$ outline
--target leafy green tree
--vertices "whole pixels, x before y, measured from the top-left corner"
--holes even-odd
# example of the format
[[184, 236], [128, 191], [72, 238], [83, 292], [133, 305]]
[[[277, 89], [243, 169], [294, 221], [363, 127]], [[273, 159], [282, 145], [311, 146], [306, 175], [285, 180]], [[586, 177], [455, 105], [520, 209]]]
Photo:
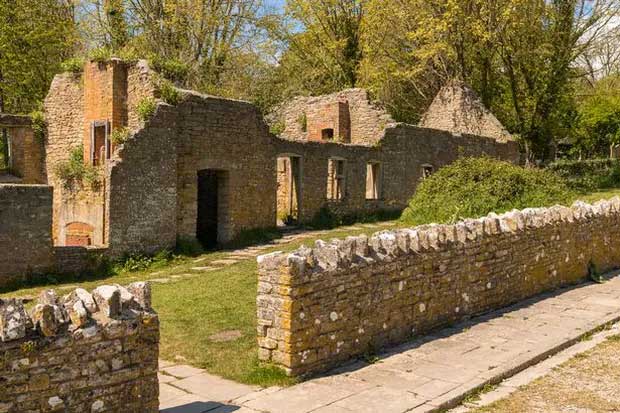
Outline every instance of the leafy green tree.
[[0, 112], [28, 113], [37, 107], [47, 93], [51, 80], [60, 67], [61, 62], [72, 55], [75, 50], [77, 37], [72, 8], [65, 3], [58, 0], [2, 0], [0, 4]]

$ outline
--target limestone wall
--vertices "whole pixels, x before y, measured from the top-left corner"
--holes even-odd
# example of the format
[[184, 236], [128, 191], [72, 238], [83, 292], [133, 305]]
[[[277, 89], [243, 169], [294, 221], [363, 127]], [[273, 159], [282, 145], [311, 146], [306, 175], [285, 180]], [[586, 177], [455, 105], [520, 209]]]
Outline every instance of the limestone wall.
[[147, 125], [121, 145], [107, 166], [106, 187], [106, 214], [104, 219], [107, 224], [109, 255], [118, 256], [132, 252], [154, 253], [164, 249], [174, 247], [177, 235], [176, 216], [177, 187], [176, 172], [177, 160], [175, 138], [176, 117], [173, 108], [162, 104]]
[[[350, 134], [350, 139], [345, 140], [351, 143], [361, 145], [372, 145], [377, 143], [382, 137], [385, 128], [395, 123], [384, 109], [370, 101], [367, 91], [363, 89], [349, 89], [334, 94], [316, 97], [298, 97], [289, 102], [285, 102], [270, 118], [272, 124], [281, 123], [284, 127], [282, 138], [301, 141], [314, 140], [320, 140], [320, 132], [323, 127], [331, 127], [326, 120], [340, 118], [350, 124], [350, 130], [341, 134], [343, 135]], [[346, 103], [348, 108], [348, 116], [337, 116], [340, 109], [338, 103]], [[339, 138], [338, 130], [344, 127], [336, 122], [333, 126], [336, 132], [335, 136]], [[306, 128], [304, 129], [304, 118]]]
[[505, 306], [554, 288], [582, 281], [587, 276], [589, 263], [593, 263], [599, 272], [620, 266], [620, 248], [615, 240], [620, 236], [620, 197], [592, 205], [577, 202], [570, 208], [558, 206], [545, 209], [529, 209], [446, 225], [435, 225], [378, 233], [369, 238], [364, 236], [317, 243], [314, 248], [302, 248], [290, 254], [278, 253], [259, 257], [258, 318], [258, 336], [261, 359], [279, 364], [293, 375], [319, 372], [347, 359], [390, 343], [398, 343], [435, 328], [453, 323], [470, 316]]
[[158, 381], [157, 377], [159, 330], [159, 320], [150, 303], [150, 287], [144, 283], [134, 283], [125, 288], [117, 285], [97, 287], [92, 294], [80, 288], [61, 298], [52, 291], [43, 291], [28, 316], [20, 299], [4, 299], [0, 301], [0, 353], [2, 357], [0, 369], [3, 385], [0, 395], [0, 410], [8, 413], [35, 412], [66, 412], [71, 413], [96, 412], [137, 413], [158, 412]]
[[44, 185], [18, 185], [0, 184], [0, 286], [25, 275], [34, 274], [47, 270], [53, 266], [53, 256], [51, 232], [52, 220], [52, 188]]

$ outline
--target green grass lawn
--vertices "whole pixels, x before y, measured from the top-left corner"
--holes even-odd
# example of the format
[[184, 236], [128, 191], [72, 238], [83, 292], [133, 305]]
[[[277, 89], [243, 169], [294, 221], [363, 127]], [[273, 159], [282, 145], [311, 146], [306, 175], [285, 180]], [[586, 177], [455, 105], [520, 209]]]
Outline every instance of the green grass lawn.
[[[135, 281], [168, 278], [169, 283], [152, 283], [153, 306], [159, 315], [161, 323], [160, 357], [164, 359], [188, 364], [205, 369], [211, 373], [240, 382], [265, 386], [274, 385], [287, 385], [294, 382], [279, 369], [258, 362], [255, 325], [257, 285], [257, 261], [250, 257], [235, 264], [210, 272], [191, 271], [191, 267], [208, 266], [214, 260], [222, 259], [228, 254], [224, 250], [204, 254], [198, 257], [177, 259], [165, 265], [138, 272], [125, 272], [115, 275], [80, 281], [70, 280], [51, 285], [43, 285], [19, 289], [2, 295], [14, 297], [35, 296], [43, 289], [52, 288], [63, 294], [79, 286], [90, 290], [99, 285], [115, 283], [125, 285]], [[260, 253], [294, 250], [303, 244], [310, 245], [317, 239], [343, 238], [349, 235], [370, 234], [383, 229], [394, 227], [395, 221], [379, 223], [377, 228], [337, 229], [327, 231], [322, 235], [271, 247]], [[211, 338], [214, 334], [233, 331], [242, 335], [233, 341], [220, 342]]]
[[620, 196], [620, 188], [613, 188], [609, 189], [585, 194], [581, 194], [576, 197], [575, 200], [582, 200], [589, 203], [593, 203], [599, 200], [604, 199], [609, 199], [615, 196]]

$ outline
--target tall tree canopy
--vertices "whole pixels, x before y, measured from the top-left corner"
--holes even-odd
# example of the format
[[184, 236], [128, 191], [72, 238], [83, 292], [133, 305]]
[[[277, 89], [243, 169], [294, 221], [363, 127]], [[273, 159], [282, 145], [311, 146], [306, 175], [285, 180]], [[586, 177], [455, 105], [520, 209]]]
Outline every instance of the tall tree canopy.
[[58, 0], [2, 0], [0, 4], [0, 111], [19, 113], [27, 113], [37, 107], [46, 94], [52, 78], [59, 70], [62, 61], [73, 55], [76, 45], [76, 29], [73, 18], [73, 8], [71, 4]]

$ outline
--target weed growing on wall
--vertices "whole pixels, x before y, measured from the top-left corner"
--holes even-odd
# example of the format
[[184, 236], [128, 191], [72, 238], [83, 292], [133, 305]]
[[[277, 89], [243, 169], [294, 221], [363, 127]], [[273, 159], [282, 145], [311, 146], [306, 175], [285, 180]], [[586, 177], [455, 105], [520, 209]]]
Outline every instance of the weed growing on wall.
[[186, 81], [189, 71], [189, 67], [186, 63], [174, 58], [167, 59], [160, 56], [154, 55], [148, 60], [153, 69], [167, 80], [177, 83], [182, 83]]
[[39, 142], [43, 142], [45, 138], [46, 126], [45, 116], [43, 112], [39, 110], [37, 110], [30, 113], [31, 122], [32, 129], [35, 137]]
[[114, 130], [110, 135], [110, 141], [116, 145], [124, 144], [131, 135], [131, 133], [130, 129], [125, 127], [126, 128], [121, 128]]
[[159, 91], [160, 97], [163, 101], [169, 104], [174, 106], [180, 103], [182, 97], [180, 91], [174, 86], [172, 82], [166, 79], [158, 79], [157, 86]]
[[151, 97], [143, 97], [138, 103], [136, 107], [136, 111], [139, 117], [142, 121], [146, 121], [150, 119], [153, 115], [156, 109], [156, 101]]
[[63, 186], [67, 189], [72, 189], [77, 184], [86, 183], [96, 190], [98, 187], [100, 182], [99, 171], [94, 167], [89, 165], [85, 165], [83, 155], [83, 146], [81, 145], [71, 150], [69, 158], [67, 161], [59, 163], [54, 170], [56, 176], [63, 182]]
[[64, 72], [80, 73], [83, 71], [84, 63], [85, 63], [84, 58], [80, 57], [74, 57], [61, 62], [61, 71]]
[[276, 122], [270, 126], [270, 133], [274, 135], [279, 136], [284, 132], [285, 128], [285, 126], [283, 122], [279, 121], [277, 122]]
[[502, 213], [510, 210], [570, 203], [575, 194], [560, 177], [549, 171], [530, 168], [524, 168], [510, 163], [485, 157], [481, 158], [465, 158], [441, 169], [421, 183], [402, 216], [402, 220], [409, 225], [418, 225], [432, 223], [452, 223], [464, 218], [484, 216], [491, 212]]
[[101, 48], [96, 48], [91, 50], [88, 55], [88, 58], [92, 61], [94, 61], [100, 63], [108, 62], [112, 57], [112, 50], [106, 47], [99, 47]]

